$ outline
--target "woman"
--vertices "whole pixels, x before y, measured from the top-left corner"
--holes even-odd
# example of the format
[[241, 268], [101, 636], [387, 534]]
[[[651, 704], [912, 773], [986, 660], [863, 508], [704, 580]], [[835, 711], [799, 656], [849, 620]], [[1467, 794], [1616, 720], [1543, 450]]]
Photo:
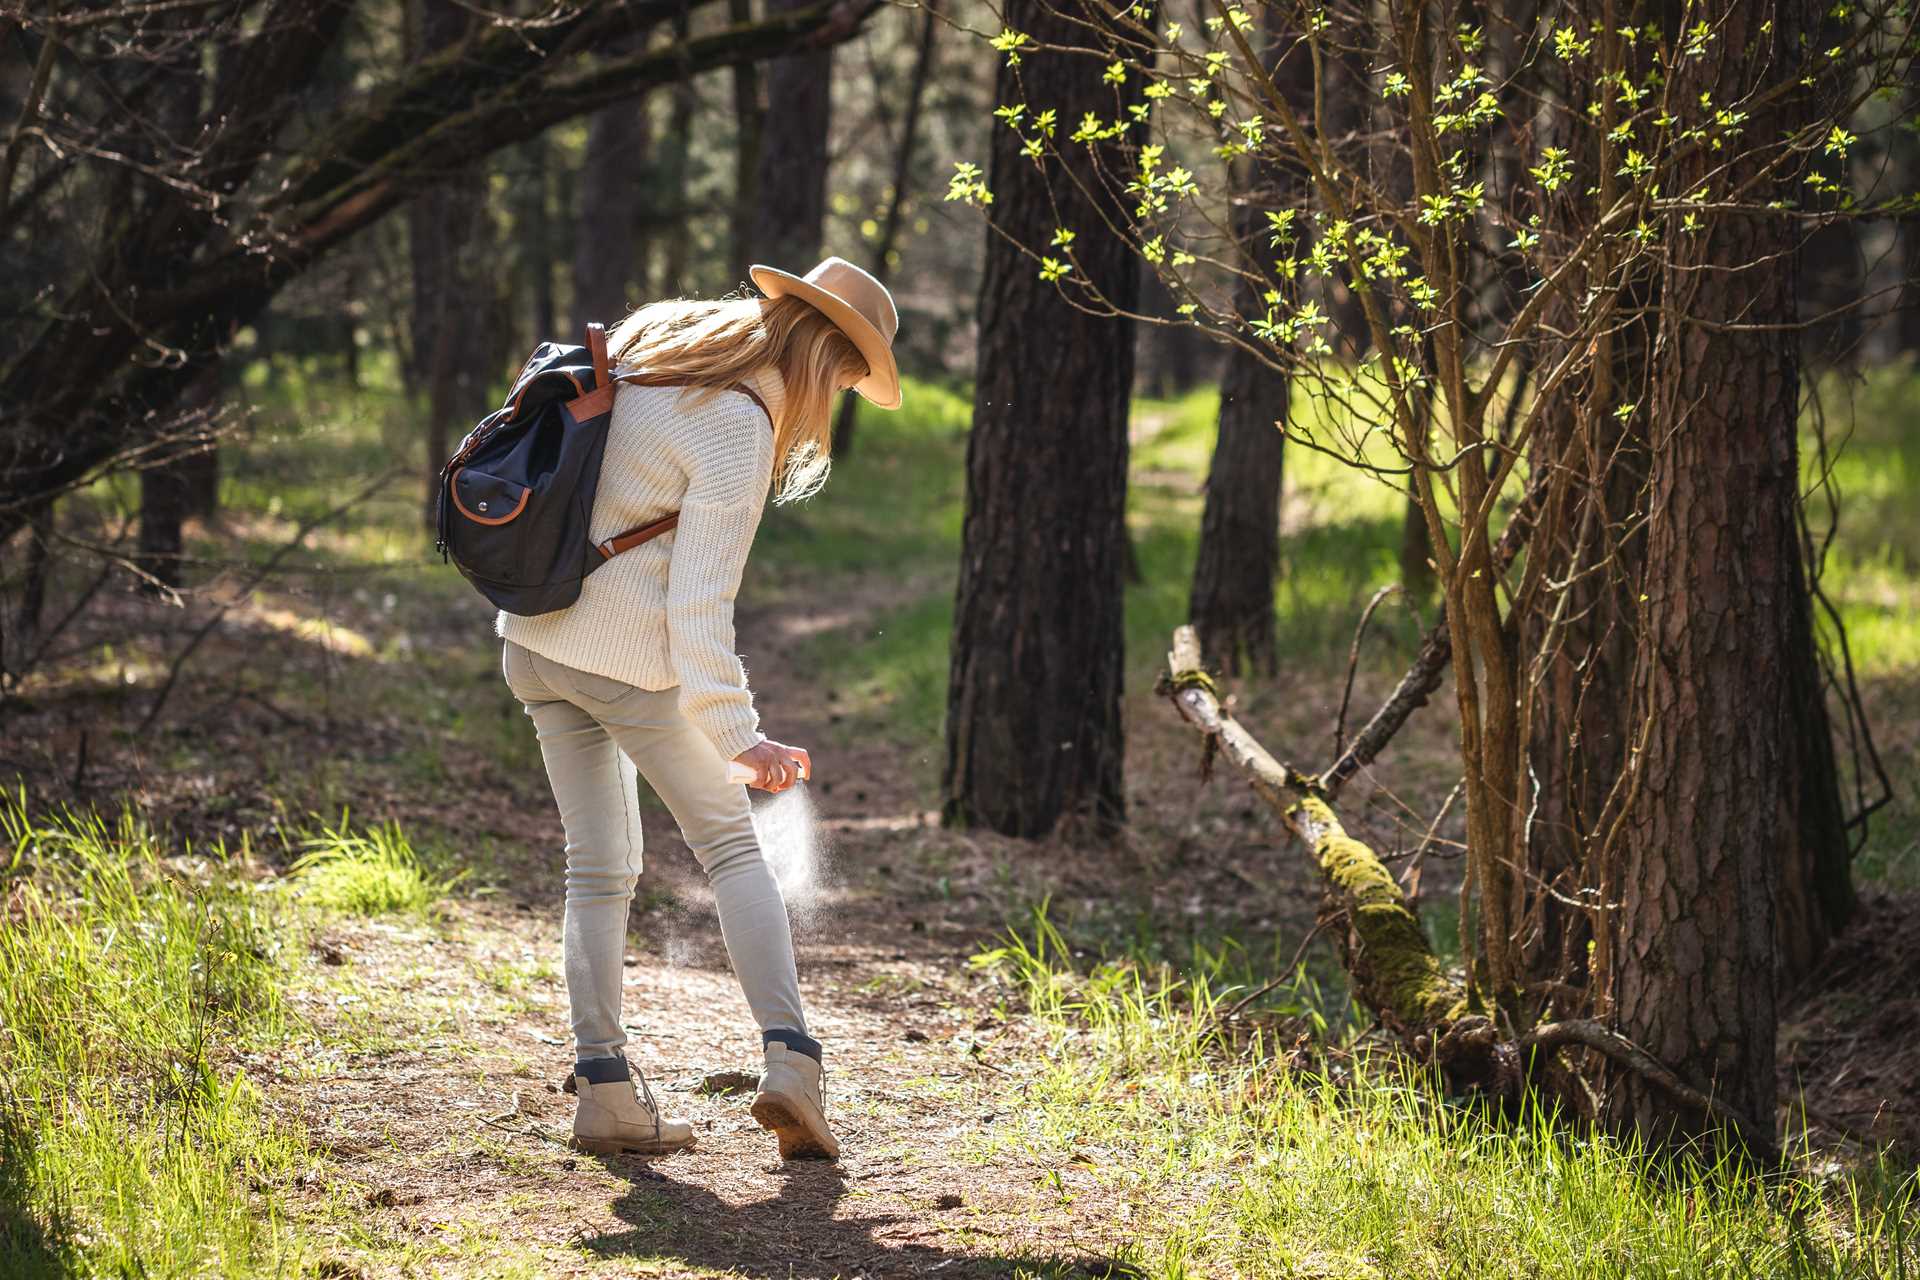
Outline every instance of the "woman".
[[745, 789], [727, 778], [729, 760], [748, 767], [759, 790], [780, 792], [811, 771], [807, 752], [763, 736], [734, 644], [733, 602], [770, 485], [784, 502], [815, 492], [827, 476], [832, 401], [849, 386], [883, 409], [901, 403], [892, 345], [898, 317], [887, 289], [853, 264], [831, 257], [803, 277], [757, 265], [750, 272], [766, 298], [661, 302], [636, 311], [609, 336], [617, 365], [688, 386], [619, 385], [591, 519], [596, 542], [678, 511], [676, 530], [607, 561], [585, 580], [576, 604], [538, 617], [499, 615], [505, 680], [534, 723], [566, 835], [564, 960], [576, 1052], [574, 1145], [595, 1152], [665, 1153], [693, 1145], [691, 1126], [663, 1118], [643, 1077], [625, 1061], [621, 1001], [626, 921], [642, 858], [635, 770], [666, 803], [711, 883], [729, 956], [763, 1037], [765, 1068], [751, 1113], [776, 1134], [782, 1157], [838, 1155], [821, 1100], [821, 1045], [806, 1032], [786, 907], [757, 842]]

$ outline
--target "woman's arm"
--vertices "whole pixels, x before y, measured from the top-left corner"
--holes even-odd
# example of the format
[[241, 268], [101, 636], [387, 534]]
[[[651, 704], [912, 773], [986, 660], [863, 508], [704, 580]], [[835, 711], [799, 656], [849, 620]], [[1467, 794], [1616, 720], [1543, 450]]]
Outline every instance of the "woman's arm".
[[735, 651], [734, 602], [771, 482], [773, 459], [772, 431], [763, 412], [745, 395], [724, 392], [688, 416], [694, 433], [684, 452], [689, 479], [671, 549], [666, 616], [671, 658], [680, 683], [679, 707], [728, 761], [763, 740], [742, 665]]

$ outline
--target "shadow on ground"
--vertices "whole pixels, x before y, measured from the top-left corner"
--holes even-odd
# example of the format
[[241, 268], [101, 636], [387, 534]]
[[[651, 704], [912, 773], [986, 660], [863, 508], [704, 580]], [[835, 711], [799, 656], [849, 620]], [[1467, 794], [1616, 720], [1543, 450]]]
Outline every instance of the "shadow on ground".
[[792, 1162], [768, 1171], [770, 1197], [748, 1205], [732, 1206], [706, 1188], [671, 1177], [646, 1161], [624, 1157], [599, 1157], [600, 1164], [631, 1184], [612, 1209], [631, 1229], [582, 1237], [577, 1244], [599, 1256], [640, 1260], [675, 1259], [694, 1265], [770, 1280], [821, 1280], [848, 1275], [990, 1277], [1020, 1274], [1056, 1280], [1125, 1280], [1143, 1274], [1131, 1265], [1104, 1256], [992, 1256], [946, 1248], [933, 1241], [950, 1233], [931, 1219], [931, 1213], [965, 1212], [958, 1207], [919, 1215], [842, 1216], [850, 1178], [839, 1165], [821, 1162]]

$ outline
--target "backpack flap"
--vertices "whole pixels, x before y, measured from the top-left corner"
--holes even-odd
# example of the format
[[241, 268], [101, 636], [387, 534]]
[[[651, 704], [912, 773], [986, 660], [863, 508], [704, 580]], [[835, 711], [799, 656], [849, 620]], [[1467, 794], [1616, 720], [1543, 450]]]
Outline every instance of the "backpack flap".
[[457, 466], [444, 480], [442, 489], [452, 559], [489, 599], [504, 607], [516, 602], [526, 609], [524, 591], [547, 581], [557, 532], [551, 525], [568, 525], [571, 503], [554, 504], [549, 498], [536, 499], [535, 486], [542, 478], [528, 473], [523, 458], [503, 451], [478, 465]]
[[454, 507], [460, 516], [479, 525], [494, 526], [508, 523], [524, 512], [532, 491], [528, 486], [482, 472], [471, 467], [460, 467], [451, 476], [450, 491]]

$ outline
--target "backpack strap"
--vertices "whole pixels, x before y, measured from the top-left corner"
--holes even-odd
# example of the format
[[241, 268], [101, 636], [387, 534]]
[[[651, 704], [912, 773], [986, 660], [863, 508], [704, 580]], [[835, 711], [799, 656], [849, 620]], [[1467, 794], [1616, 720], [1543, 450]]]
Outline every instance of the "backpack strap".
[[[693, 388], [704, 384], [697, 384], [682, 378], [641, 373], [620, 375], [615, 382], [644, 386]], [[770, 428], [773, 424], [772, 414], [762, 397], [743, 381], [722, 389], [738, 392], [745, 395], [755, 403], [766, 417]]]
[[[635, 374], [612, 376], [604, 325], [594, 321], [586, 326], [587, 342], [595, 378], [595, 389], [576, 398], [567, 405], [578, 421], [610, 411], [616, 383], [655, 386], [689, 386], [697, 385], [681, 379], [657, 375]], [[744, 382], [728, 388], [746, 395], [761, 409], [771, 427], [773, 422], [772, 414], [762, 397]]]
[[603, 542], [593, 544], [603, 561], [639, 546], [674, 529], [679, 521], [679, 513], [675, 512], [656, 521], [630, 529]]
[[[603, 562], [676, 529], [680, 513], [674, 512], [655, 521], [635, 527], [593, 545]], [[602, 380], [597, 384], [610, 392], [614, 383], [606, 380], [604, 330], [597, 324], [589, 326], [589, 344], [594, 354], [596, 377]], [[621, 376], [613, 381], [639, 385], [663, 387], [689, 387], [695, 385], [682, 379], [658, 375], [630, 374]], [[771, 429], [773, 422], [771, 412], [762, 397], [744, 382], [726, 389], [741, 392], [755, 403], [766, 417]]]
[[592, 322], [586, 325], [588, 344], [597, 388], [609, 385], [610, 364], [604, 324]]

